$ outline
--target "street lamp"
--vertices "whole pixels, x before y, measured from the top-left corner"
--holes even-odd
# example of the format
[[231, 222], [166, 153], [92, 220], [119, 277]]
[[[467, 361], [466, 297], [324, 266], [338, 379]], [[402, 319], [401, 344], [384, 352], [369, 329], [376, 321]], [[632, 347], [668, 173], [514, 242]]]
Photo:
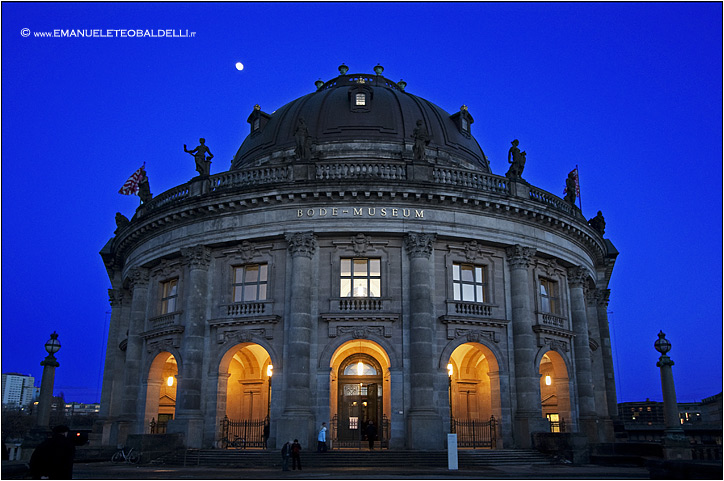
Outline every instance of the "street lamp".
[[450, 432], [454, 434], [455, 430], [453, 413], [452, 396], [453, 398], [452, 391], [452, 386], [453, 366], [451, 362], [447, 366], [448, 371], [449, 387], [449, 406], [450, 428]]
[[267, 417], [270, 421], [271, 396], [271, 380], [273, 373], [273, 366], [274, 365], [270, 364], [267, 366], [268, 388], [268, 410]]
[[54, 355], [60, 350], [61, 345], [58, 339], [58, 334], [54, 331], [44, 346], [49, 355], [40, 363], [43, 369], [38, 407], [37, 427], [48, 428], [49, 424], [51, 401], [54, 383], [55, 369], [60, 366]]
[[671, 349], [672, 345], [665, 337], [665, 333], [661, 330], [658, 335], [658, 339], [654, 342], [654, 347], [661, 355], [656, 365], [660, 368], [665, 420], [665, 433], [663, 441], [664, 455], [664, 459], [691, 459], [691, 450], [689, 446], [689, 442], [680, 423], [673, 376], [672, 367], [674, 364], [673, 360], [666, 355]]

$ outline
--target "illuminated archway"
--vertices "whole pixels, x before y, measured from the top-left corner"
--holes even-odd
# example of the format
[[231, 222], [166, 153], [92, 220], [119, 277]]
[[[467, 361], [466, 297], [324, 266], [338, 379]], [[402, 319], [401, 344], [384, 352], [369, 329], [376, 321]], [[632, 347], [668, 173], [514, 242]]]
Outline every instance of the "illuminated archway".
[[450, 376], [450, 397], [452, 417], [459, 420], [475, 420], [488, 421], [492, 415], [500, 422], [502, 415], [500, 396], [499, 367], [496, 359], [491, 350], [482, 344], [470, 342], [458, 346], [451, 354], [448, 367], [448, 372]]
[[220, 383], [219, 389], [226, 393], [224, 414], [231, 420], [264, 420], [270, 415], [271, 395], [271, 379], [273, 375], [273, 368], [270, 355], [265, 348], [258, 344], [250, 343], [243, 343], [230, 348], [223, 357], [220, 364], [219, 373], [226, 373], [225, 386]]
[[166, 423], [174, 418], [175, 414], [178, 367], [176, 359], [171, 353], [165, 351], [156, 355], [150, 367], [147, 382], [145, 424], [153, 433], [165, 432]]
[[541, 404], [543, 416], [547, 418], [551, 423], [551, 430], [554, 432], [562, 432], [564, 424], [572, 422], [570, 396], [570, 382], [565, 362], [559, 353], [554, 351], [548, 351], [543, 356], [539, 366], [540, 380]]

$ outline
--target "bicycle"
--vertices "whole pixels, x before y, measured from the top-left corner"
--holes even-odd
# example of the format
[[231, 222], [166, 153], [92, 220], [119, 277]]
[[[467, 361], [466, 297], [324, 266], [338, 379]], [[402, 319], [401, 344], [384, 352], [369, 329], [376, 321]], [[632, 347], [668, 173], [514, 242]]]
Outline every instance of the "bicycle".
[[124, 462], [134, 464], [138, 464], [141, 456], [138, 452], [134, 452], [133, 448], [130, 448], [127, 452], [122, 448], [112, 456], [111, 461], [115, 463], [120, 463]]
[[223, 449], [230, 448], [228, 447], [237, 448], [245, 448], [246, 442], [245, 438], [240, 437], [236, 435], [232, 441], [228, 438], [223, 438], [221, 441], [221, 445]]

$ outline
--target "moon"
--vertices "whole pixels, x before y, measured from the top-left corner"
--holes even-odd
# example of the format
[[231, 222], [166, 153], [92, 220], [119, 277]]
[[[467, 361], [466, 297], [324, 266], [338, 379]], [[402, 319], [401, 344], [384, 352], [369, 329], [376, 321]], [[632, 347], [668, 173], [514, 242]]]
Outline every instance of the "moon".
[[236, 69], [239, 71], [243, 70], [244, 66], [241, 62], [237, 62], [235, 65]]

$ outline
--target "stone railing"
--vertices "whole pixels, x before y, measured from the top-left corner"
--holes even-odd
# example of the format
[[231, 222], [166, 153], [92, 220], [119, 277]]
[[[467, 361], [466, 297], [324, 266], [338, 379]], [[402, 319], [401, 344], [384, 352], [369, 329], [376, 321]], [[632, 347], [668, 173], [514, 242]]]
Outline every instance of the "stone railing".
[[559, 198], [541, 189], [531, 186], [530, 187], [529, 198], [533, 201], [546, 204], [555, 209], [571, 215], [573, 214], [573, 206]]
[[143, 210], [146, 211], [158, 208], [167, 204], [172, 203], [189, 196], [189, 184], [184, 184], [173, 188], [153, 198], [148, 203], [142, 205]]
[[453, 303], [454, 310], [454, 314], [457, 315], [473, 316], [490, 317], [492, 314], [492, 306], [473, 302], [454, 301]]
[[269, 302], [261, 301], [254, 302], [243, 302], [231, 304], [224, 306], [224, 312], [228, 317], [251, 316], [264, 314], [266, 311], [266, 304]]
[[285, 182], [293, 180], [293, 170], [291, 166], [271, 166], [259, 168], [225, 172], [211, 177], [211, 190], [214, 191], [233, 188], [241, 186], [258, 185], [281, 182]]
[[454, 186], [472, 188], [488, 192], [492, 192], [504, 195], [509, 195], [510, 191], [507, 179], [499, 176], [466, 170], [449, 168], [435, 167], [433, 170], [433, 180], [435, 183]]
[[363, 297], [356, 298], [339, 298], [339, 311], [345, 312], [368, 311], [381, 311], [383, 308], [383, 300], [380, 298], [361, 298]]
[[340, 180], [364, 178], [377, 178], [387, 180], [406, 180], [406, 168], [404, 164], [382, 163], [353, 163], [337, 163], [317, 164], [316, 169], [316, 180]]
[[180, 317], [180, 311], [175, 312], [153, 317], [148, 320], [149, 329], [152, 330], [158, 329], [178, 324], [178, 321]]
[[549, 314], [545, 313], [540, 313], [541, 321], [543, 325], [564, 329], [566, 328], [566, 319], [562, 318]]

